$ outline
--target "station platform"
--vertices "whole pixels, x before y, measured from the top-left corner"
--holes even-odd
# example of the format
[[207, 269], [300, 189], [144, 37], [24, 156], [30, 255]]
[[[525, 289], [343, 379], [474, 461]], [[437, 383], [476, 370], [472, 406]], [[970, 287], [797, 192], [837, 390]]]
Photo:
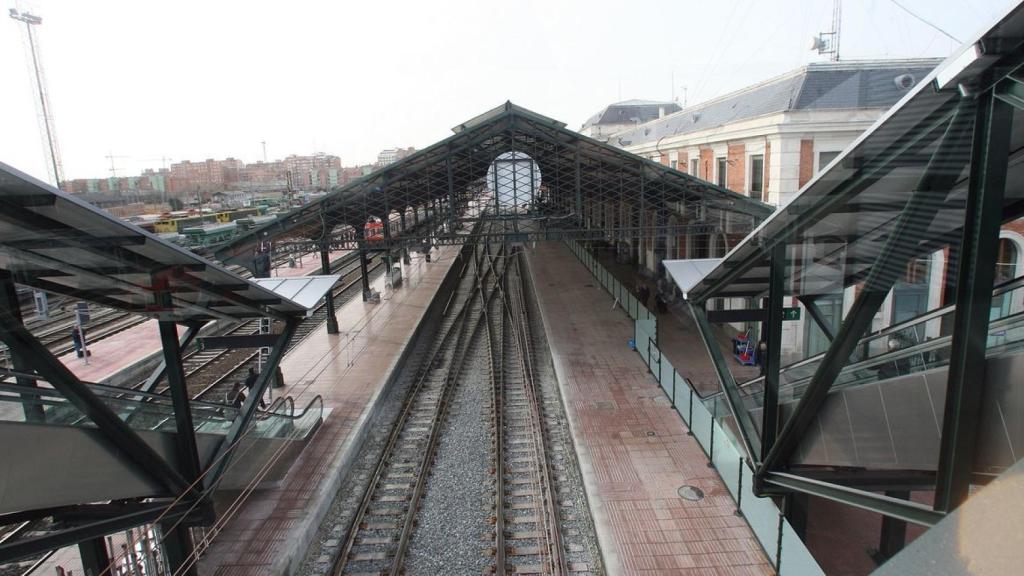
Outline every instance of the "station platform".
[[[142, 323], [93, 343], [87, 343], [91, 355], [88, 359], [88, 363], [73, 352], [64, 355], [59, 358], [79, 379], [89, 382], [103, 383], [117, 374], [161, 350], [158, 323], [154, 320], [148, 320]], [[296, 267], [289, 267], [287, 263], [275, 268], [271, 274], [276, 277], [292, 277], [321, 274], [320, 260], [318, 254], [306, 254], [301, 259], [296, 259]], [[349, 251], [335, 251], [329, 254], [333, 261]]]
[[[745, 520], [735, 514], [735, 505], [714, 469], [708, 467], [705, 455], [640, 359], [627, 345], [635, 330], [632, 320], [618, 307], [567, 247], [559, 243], [539, 243], [527, 253], [539, 302], [607, 571], [611, 574], [647, 575], [664, 574], [771, 574], [775, 571]], [[683, 499], [677, 491], [683, 486], [699, 487], [705, 498], [696, 502]]]
[[291, 468], [287, 477], [275, 487], [249, 493], [213, 540], [199, 564], [202, 576], [251, 576], [291, 574], [298, 568], [340, 486], [342, 471], [356, 454], [364, 422], [372, 415], [386, 383], [459, 251], [459, 247], [445, 246], [434, 250], [430, 264], [417, 254], [409, 265], [403, 265], [403, 283], [399, 289], [385, 291], [383, 276], [372, 285], [383, 294], [380, 304], [370, 304], [354, 298], [336, 311], [342, 333], [330, 336], [321, 328], [293, 348], [281, 363], [286, 386], [273, 391], [275, 395], [291, 395], [299, 409], [319, 394], [324, 399], [325, 421]]
[[[692, 315], [683, 302], [672, 303], [666, 312], [657, 312], [653, 302], [657, 289], [655, 280], [638, 272], [634, 266], [616, 261], [613, 250], [599, 249], [594, 251], [596, 258], [618, 281], [631, 288], [635, 296], [639, 284], [647, 285], [652, 295], [647, 308], [658, 317], [658, 343], [666, 358], [675, 366], [686, 366], [686, 377], [702, 396], [719, 392], [720, 385], [717, 373], [708, 355], [703, 353], [704, 345]], [[711, 325], [723, 354], [727, 358], [732, 358], [732, 338], [735, 334], [723, 329], [719, 324]], [[758, 376], [760, 371], [759, 367], [742, 365], [738, 362], [729, 362], [730, 371], [737, 380], [742, 382]], [[687, 354], [693, 350], [701, 351], [696, 354]]]

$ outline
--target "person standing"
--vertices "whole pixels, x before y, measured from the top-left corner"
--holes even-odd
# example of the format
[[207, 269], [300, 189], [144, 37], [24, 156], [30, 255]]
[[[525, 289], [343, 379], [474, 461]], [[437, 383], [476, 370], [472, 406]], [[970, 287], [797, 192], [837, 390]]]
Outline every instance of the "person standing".
[[[250, 367], [248, 369], [248, 373], [244, 381], [244, 386], [248, 389], [250, 394], [252, 394], [258, 376], [254, 368]], [[261, 409], [267, 407], [261, 393], [259, 401], [259, 405]]]

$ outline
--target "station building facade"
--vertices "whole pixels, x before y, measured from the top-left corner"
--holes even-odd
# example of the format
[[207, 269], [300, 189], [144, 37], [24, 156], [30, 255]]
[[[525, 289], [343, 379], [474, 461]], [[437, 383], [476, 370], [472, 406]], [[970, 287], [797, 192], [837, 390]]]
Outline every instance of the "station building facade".
[[[777, 207], [785, 204], [938, 65], [941, 59], [890, 59], [814, 63], [722, 96], [628, 128], [608, 137], [609, 144]], [[912, 263], [875, 319], [873, 329], [877, 330], [944, 306], [953, 295], [947, 293], [950, 255], [946, 249]], [[625, 253], [648, 274], [665, 275], [661, 260], [722, 257], [745, 236], [731, 233], [727, 225], [705, 237], [666, 236], [620, 246], [619, 254]], [[824, 351], [829, 340], [808, 317], [804, 309], [801, 321], [785, 324], [783, 358], [794, 361]], [[997, 283], [1024, 275], [1024, 219], [1005, 224], [1001, 232], [997, 269]], [[817, 303], [835, 329], [854, 301], [856, 287], [850, 286], [845, 293]], [[721, 307], [747, 307], [747, 302], [718, 302]], [[1004, 305], [1022, 307], [1024, 303], [1007, 301]], [[803, 306], [794, 300], [791, 306]], [[738, 331], [748, 327], [735, 325]]]

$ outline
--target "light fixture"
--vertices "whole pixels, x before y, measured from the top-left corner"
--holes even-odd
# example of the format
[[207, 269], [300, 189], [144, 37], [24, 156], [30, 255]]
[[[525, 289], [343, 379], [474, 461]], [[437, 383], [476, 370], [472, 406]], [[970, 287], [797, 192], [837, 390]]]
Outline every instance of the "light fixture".
[[980, 46], [976, 43], [969, 46], [962, 52], [951, 60], [936, 73], [935, 82], [940, 90], [952, 88], [964, 80], [965, 72], [973, 65], [981, 60], [983, 54]]

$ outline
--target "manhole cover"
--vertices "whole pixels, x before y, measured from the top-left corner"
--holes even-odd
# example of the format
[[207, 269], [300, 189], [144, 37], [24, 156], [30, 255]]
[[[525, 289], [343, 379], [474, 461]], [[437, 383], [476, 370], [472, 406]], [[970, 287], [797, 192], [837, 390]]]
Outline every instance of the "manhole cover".
[[704, 498], [704, 494], [702, 490], [694, 486], [684, 485], [677, 490], [679, 496], [690, 501], [699, 501]]

